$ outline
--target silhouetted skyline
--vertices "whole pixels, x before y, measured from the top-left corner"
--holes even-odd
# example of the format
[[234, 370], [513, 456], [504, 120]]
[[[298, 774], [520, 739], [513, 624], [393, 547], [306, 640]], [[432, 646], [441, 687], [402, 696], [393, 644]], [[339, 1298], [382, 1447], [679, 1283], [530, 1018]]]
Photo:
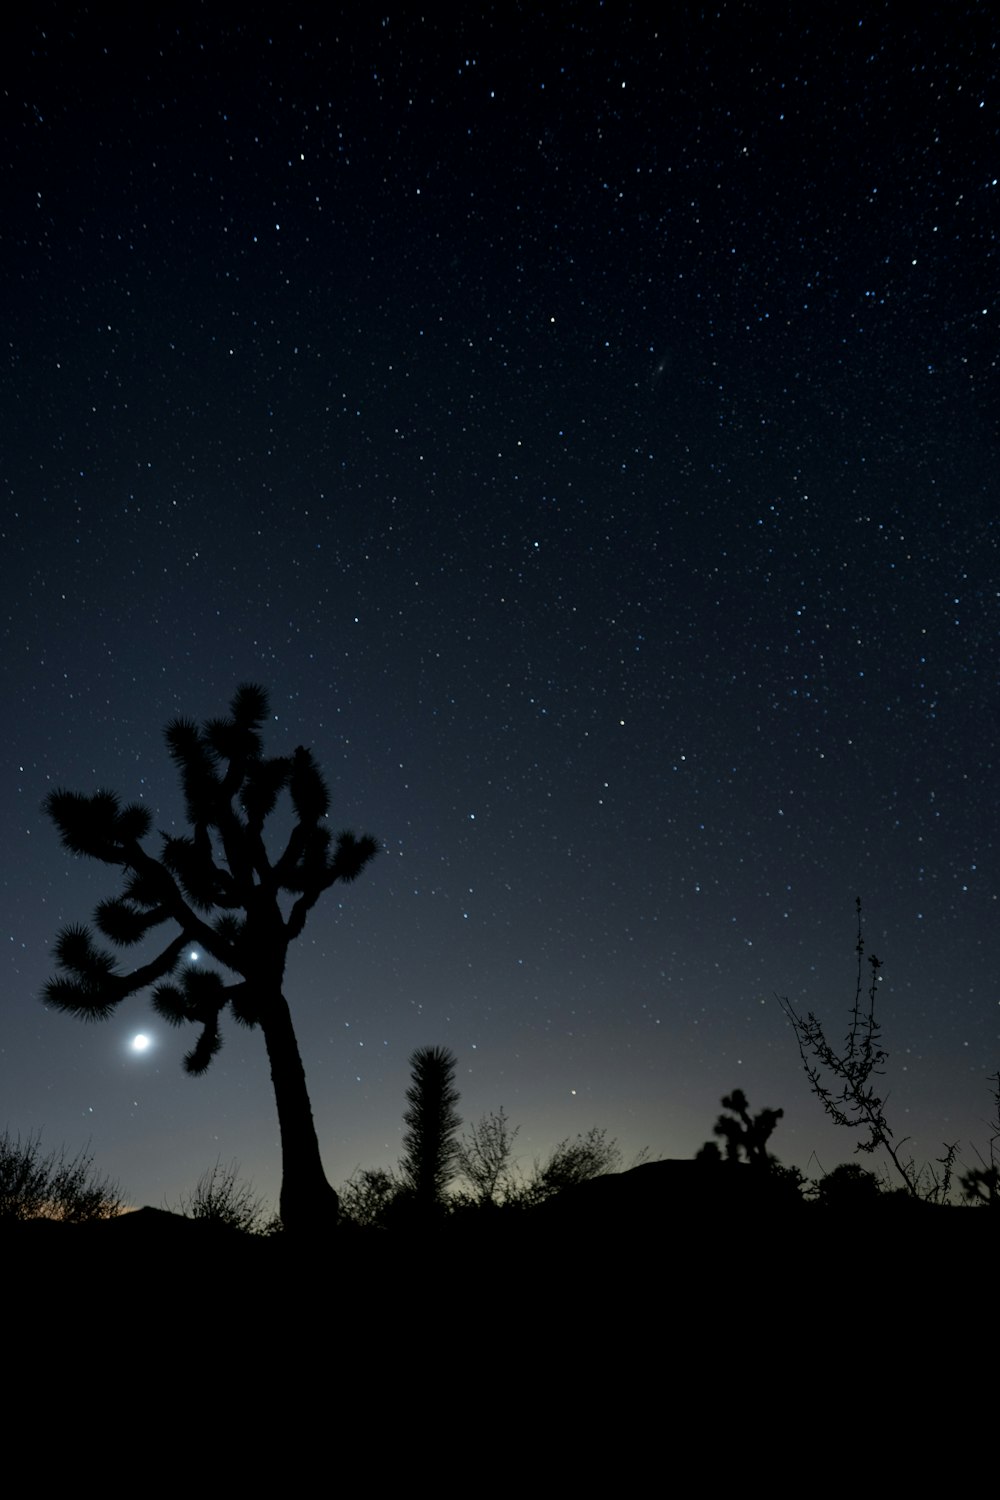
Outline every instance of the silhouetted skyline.
[[852, 1155], [810, 1094], [776, 992], [841, 1031], [853, 997], [854, 897], [863, 897], [868, 947], [879, 955], [890, 1122], [924, 1161], [948, 1138], [983, 1144], [998, 1056], [996, 799], [997, 575], [997, 70], [992, 9], [976, 5], [920, 25], [894, 6], [823, 15], [681, 8], [659, 18], [580, 5], [459, 20], [403, 14], [222, 23], [208, 14], [115, 19], [41, 5], [6, 46], [4, 259], [9, 359], [4, 385], [5, 918], [8, 954], [1, 1042], [5, 1124], [93, 1154], [137, 1202], [175, 1202], [219, 1156], [277, 1200], [277, 1122], [261, 1037], [229, 1026], [208, 1077], [188, 1079], [179, 1065], [191, 1038], [168, 1030], [140, 1000], [89, 1029], [40, 1003], [56, 934], [118, 888], [106, 869], [67, 857], [40, 806], [55, 786], [147, 801], [155, 828], [180, 832], [184, 809], [161, 735], [170, 718], [220, 715], [241, 680], [269, 689], [268, 754], [309, 746], [331, 787], [333, 827], [370, 829], [384, 845], [366, 878], [320, 905], [289, 963], [287, 984], [329, 1180], [400, 1159], [410, 1054], [425, 1046], [451, 1049], [465, 1122], [504, 1107], [527, 1161], [596, 1124], [634, 1152], [689, 1157], [710, 1136], [723, 1094], [785, 1112], [769, 1144], [783, 1162], [832, 1166]]

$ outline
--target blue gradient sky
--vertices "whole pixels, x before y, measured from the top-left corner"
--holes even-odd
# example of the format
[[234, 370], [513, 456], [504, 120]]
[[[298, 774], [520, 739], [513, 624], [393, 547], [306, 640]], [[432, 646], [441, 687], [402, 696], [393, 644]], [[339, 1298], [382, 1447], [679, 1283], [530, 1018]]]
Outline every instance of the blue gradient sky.
[[[310, 745], [330, 779], [335, 823], [379, 836], [384, 853], [358, 883], [313, 912], [287, 980], [330, 1178], [398, 1159], [409, 1053], [422, 1044], [455, 1050], [465, 1118], [504, 1106], [526, 1161], [596, 1123], [633, 1152], [690, 1155], [733, 1087], [786, 1112], [772, 1144], [785, 1161], [830, 1165], [851, 1155], [809, 1094], [775, 992], [844, 1026], [854, 989], [854, 898], [860, 893], [882, 972], [891, 1120], [923, 1161], [946, 1139], [986, 1145], [987, 1079], [1000, 1058], [996, 860], [998, 79], [991, 7], [967, 6], [918, 27], [893, 5], [817, 17], [799, 7], [674, 8], [658, 22], [634, 8], [575, 4], [455, 22], [412, 14], [223, 22], [202, 8], [125, 21], [41, 5], [8, 48], [3, 245], [8, 363], [2, 386], [5, 731], [3, 912], [8, 948], [0, 1053], [5, 1122], [93, 1152], [139, 1202], [175, 1201], [217, 1157], [238, 1159], [266, 1195], [277, 1191], [277, 1129], [261, 1038], [230, 1028], [208, 1076], [182, 1075], [189, 1037], [166, 1031], [138, 999], [90, 1028], [40, 1003], [54, 934], [116, 888], [112, 872], [68, 859], [39, 809], [49, 788], [111, 786], [175, 829], [181, 810], [161, 731], [172, 715], [216, 716], [243, 679], [271, 690], [270, 751]], [[126, 1044], [141, 1029], [154, 1039], [141, 1057]]]

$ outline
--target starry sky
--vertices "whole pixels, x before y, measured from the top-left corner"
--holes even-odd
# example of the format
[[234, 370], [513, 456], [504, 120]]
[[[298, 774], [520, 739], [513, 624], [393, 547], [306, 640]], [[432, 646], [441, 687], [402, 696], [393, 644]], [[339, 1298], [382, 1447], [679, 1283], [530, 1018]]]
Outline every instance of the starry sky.
[[330, 781], [334, 824], [376, 834], [384, 851], [356, 885], [329, 893], [291, 954], [287, 982], [330, 1180], [398, 1160], [409, 1054], [423, 1044], [454, 1049], [465, 1119], [505, 1107], [526, 1165], [575, 1132], [600, 1124], [631, 1154], [689, 1156], [709, 1135], [724, 1091], [786, 1110], [772, 1145], [785, 1162], [830, 1167], [853, 1151], [811, 1098], [777, 994], [844, 1029], [854, 990], [854, 901], [864, 898], [868, 943], [879, 955], [890, 1121], [922, 1161], [951, 1139], [983, 1146], [1000, 1046], [996, 761], [1000, 60], [991, 5], [942, 5], [916, 23], [906, 6], [499, 4], [470, 14], [251, 6], [232, 24], [216, 6], [157, 6], [158, 16], [40, 3], [9, 35], [3, 63], [3, 286], [3, 928], [7, 951], [0, 1029], [1, 1126], [90, 1150], [136, 1202], [174, 1203], [218, 1157], [277, 1197], [277, 1128], [262, 1038], [227, 1024], [223, 1049], [204, 1078], [180, 1070], [195, 1033], [168, 1031], [140, 997], [91, 1027], [40, 1003], [56, 932], [118, 889], [115, 872], [66, 855], [40, 804], [56, 785], [147, 801], [157, 828], [182, 832], [183, 810], [161, 731], [172, 716], [216, 717], [245, 679], [270, 689], [269, 753], [310, 745]]

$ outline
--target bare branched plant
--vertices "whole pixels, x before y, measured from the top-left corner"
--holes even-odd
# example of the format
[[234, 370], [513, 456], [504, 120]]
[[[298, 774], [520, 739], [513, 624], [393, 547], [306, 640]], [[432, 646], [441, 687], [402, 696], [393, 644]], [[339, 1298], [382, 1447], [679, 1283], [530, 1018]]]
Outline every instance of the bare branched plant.
[[585, 1133], [579, 1133], [575, 1138], [566, 1138], [556, 1146], [546, 1162], [542, 1165], [536, 1160], [531, 1178], [524, 1191], [523, 1200], [527, 1205], [537, 1204], [585, 1181], [619, 1171], [622, 1164], [622, 1153], [616, 1139], [609, 1139], [605, 1128], [592, 1127]]
[[839, 1050], [828, 1041], [822, 1022], [811, 1010], [802, 1016], [786, 997], [778, 1000], [793, 1029], [802, 1062], [814, 1094], [834, 1123], [861, 1133], [854, 1150], [870, 1154], [884, 1150], [906, 1192], [914, 1198], [940, 1203], [948, 1198], [958, 1143], [945, 1146], [945, 1155], [936, 1161], [942, 1170], [938, 1174], [932, 1165], [918, 1170], [913, 1159], [902, 1153], [908, 1137], [896, 1142], [885, 1114], [886, 1093], [875, 1081], [884, 1076], [888, 1054], [882, 1042], [881, 1025], [876, 1015], [876, 999], [882, 963], [874, 953], [868, 955], [869, 983], [865, 990], [865, 946], [862, 923], [861, 897], [856, 900], [857, 924], [857, 966], [856, 991], [845, 1042]]
[[502, 1106], [497, 1113], [489, 1113], [471, 1126], [468, 1133], [460, 1140], [456, 1162], [459, 1172], [471, 1186], [473, 1196], [478, 1205], [502, 1204], [516, 1200], [522, 1190], [517, 1174], [514, 1156], [514, 1143], [520, 1127], [512, 1127]]
[[234, 1161], [224, 1167], [218, 1159], [214, 1166], [203, 1173], [192, 1194], [181, 1197], [178, 1211], [185, 1217], [207, 1221], [251, 1234], [270, 1232], [271, 1227], [263, 1199], [256, 1194], [251, 1183], [240, 1178], [238, 1162]]

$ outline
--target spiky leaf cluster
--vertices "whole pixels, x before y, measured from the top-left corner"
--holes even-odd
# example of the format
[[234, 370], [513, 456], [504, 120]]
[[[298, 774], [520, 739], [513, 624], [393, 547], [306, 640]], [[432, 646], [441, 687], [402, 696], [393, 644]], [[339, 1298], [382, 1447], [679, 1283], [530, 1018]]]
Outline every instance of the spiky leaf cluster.
[[147, 809], [140, 804], [130, 804], [122, 808], [118, 798], [113, 792], [103, 789], [89, 797], [57, 788], [49, 794], [44, 805], [46, 811], [58, 828], [63, 845], [72, 853], [92, 857], [111, 864], [124, 864], [129, 846], [147, 835], [150, 827], [150, 817]]
[[95, 912], [95, 923], [102, 933], [119, 947], [129, 947], [138, 943], [155, 927], [167, 920], [169, 915], [164, 907], [154, 904], [147, 905], [133, 898], [126, 896], [106, 900], [99, 904]]
[[57, 963], [66, 973], [47, 982], [44, 993], [47, 1002], [57, 1008], [87, 1019], [107, 1019], [124, 993], [113, 955], [95, 947], [89, 929], [80, 924], [61, 929], [56, 941], [55, 952]]
[[202, 1031], [193, 1049], [184, 1058], [184, 1068], [192, 1074], [203, 1073], [222, 1045], [219, 1023], [220, 1014], [232, 997], [219, 973], [213, 970], [188, 968], [182, 973], [180, 985], [165, 983], [155, 987], [152, 998], [153, 1008], [162, 1019], [173, 1026], [191, 1023], [200, 1024]]

